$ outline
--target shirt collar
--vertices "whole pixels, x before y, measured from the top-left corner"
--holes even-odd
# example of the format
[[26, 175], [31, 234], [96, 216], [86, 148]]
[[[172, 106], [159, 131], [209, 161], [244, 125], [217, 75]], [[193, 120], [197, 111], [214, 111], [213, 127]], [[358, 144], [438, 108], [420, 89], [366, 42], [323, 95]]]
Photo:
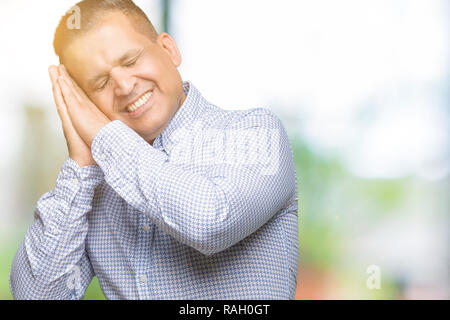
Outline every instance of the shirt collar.
[[155, 140], [152, 147], [163, 149], [167, 151], [175, 141], [173, 138], [173, 134], [177, 129], [186, 128], [192, 125], [199, 116], [201, 112], [201, 109], [204, 104], [205, 100], [195, 86], [189, 81], [185, 81], [183, 84], [183, 90], [186, 96], [185, 100], [179, 109], [170, 121], [169, 123], [163, 131]]

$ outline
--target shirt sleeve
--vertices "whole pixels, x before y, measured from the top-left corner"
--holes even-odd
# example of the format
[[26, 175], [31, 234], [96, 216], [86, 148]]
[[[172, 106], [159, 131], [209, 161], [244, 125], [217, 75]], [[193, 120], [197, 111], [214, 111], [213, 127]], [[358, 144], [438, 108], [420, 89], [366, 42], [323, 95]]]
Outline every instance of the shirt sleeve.
[[15, 299], [81, 299], [94, 274], [91, 264], [85, 250], [85, 241], [88, 229], [87, 214], [91, 211], [95, 188], [103, 179], [103, 173], [98, 166], [91, 166], [80, 168], [76, 162], [69, 157], [64, 163], [58, 176], [54, 190], [47, 192], [39, 199], [34, 214], [34, 222], [28, 229], [24, 238], [14, 258], [10, 273], [10, 288]]
[[[245, 139], [245, 145], [259, 151], [255, 159], [235, 162], [218, 161], [202, 174], [196, 174], [177, 163], [170, 160], [165, 152], [155, 149], [134, 131], [119, 120], [113, 121], [101, 129], [93, 140], [92, 149], [93, 157], [102, 169], [107, 183], [128, 203], [148, 216], [156, 225], [179, 241], [194, 248], [204, 254], [209, 255], [225, 250], [256, 231], [296, 196], [296, 177], [292, 151], [288, 138], [280, 120], [271, 111], [261, 108], [257, 108], [228, 125], [224, 133]], [[239, 157], [241, 151], [232, 145], [226, 148]]]

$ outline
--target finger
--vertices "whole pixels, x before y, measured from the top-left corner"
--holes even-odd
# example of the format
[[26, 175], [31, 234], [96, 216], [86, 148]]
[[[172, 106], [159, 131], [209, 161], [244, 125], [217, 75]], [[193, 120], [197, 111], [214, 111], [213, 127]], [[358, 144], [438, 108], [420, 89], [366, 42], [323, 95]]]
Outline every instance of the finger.
[[48, 69], [49, 74], [52, 85], [53, 88], [57, 83], [57, 79], [59, 75], [59, 71], [57, 67], [53, 65], [51, 65]]
[[60, 88], [58, 82], [54, 87], [54, 95], [58, 114], [61, 121], [63, 132], [66, 139], [67, 141], [68, 137], [68, 134], [69, 126], [71, 126], [70, 119], [67, 113], [67, 109], [64, 103], [59, 101], [62, 99], [62, 96]]
[[54, 86], [53, 92], [56, 105], [57, 105], [57, 110], [61, 119], [64, 123], [70, 123], [70, 119], [64, 99], [62, 95], [61, 89], [58, 83], [57, 82]]
[[62, 65], [59, 65], [58, 68], [61, 77], [62, 75], [66, 81], [66, 83], [68, 86], [73, 92], [73, 93], [80, 103], [81, 103], [82, 99], [82, 97], [76, 89], [74, 85], [74, 81], [73, 81], [71, 76], [68, 73], [66, 69], [64, 69]]
[[55, 102], [57, 107], [57, 111], [62, 123], [64, 133], [67, 139], [67, 137], [68, 131], [72, 132], [74, 130], [64, 99], [62, 95], [61, 89], [59, 84], [57, 82], [54, 86], [54, 90], [53, 90]]
[[[60, 87], [58, 83], [57, 79], [59, 75], [58, 69], [54, 66], [50, 66], [49, 69], [49, 73], [52, 83], [52, 89], [54, 98], [57, 108], [58, 112], [60, 115], [60, 117], [64, 115], [64, 113], [67, 113], [66, 105], [65, 104]], [[61, 120], [65, 120], [63, 116]]]
[[59, 84], [56, 82], [53, 86], [53, 92], [54, 98], [56, 105], [58, 114], [61, 120], [63, 131], [65, 137], [69, 144], [69, 137], [73, 135], [73, 133], [75, 130], [72, 125], [70, 117], [68, 113], [66, 104], [65, 104]]
[[71, 77], [64, 65], [61, 64], [59, 67], [60, 73], [63, 77], [64, 76], [67, 81], [68, 84], [72, 89], [79, 100], [80, 102], [87, 98], [84, 92], [78, 85], [75, 80]]
[[61, 77], [58, 77], [58, 83], [61, 89], [62, 95], [65, 102], [65, 105], [71, 108], [74, 106], [79, 106], [80, 103], [76, 95], [73, 90], [69, 85], [66, 80], [63, 76], [59, 76]]

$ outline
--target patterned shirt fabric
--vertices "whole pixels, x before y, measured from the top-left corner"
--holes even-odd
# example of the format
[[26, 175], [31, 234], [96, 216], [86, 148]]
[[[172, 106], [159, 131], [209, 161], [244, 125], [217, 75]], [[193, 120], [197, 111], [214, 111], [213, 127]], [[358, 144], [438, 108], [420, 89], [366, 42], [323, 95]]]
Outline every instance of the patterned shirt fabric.
[[274, 113], [264, 108], [228, 111], [209, 103], [191, 82], [185, 81], [182, 86], [187, 98], [152, 146], [121, 121], [116, 120], [103, 127], [94, 138], [91, 148], [96, 165], [81, 168], [70, 158], [65, 159], [54, 188], [40, 198], [34, 212], [34, 222], [28, 229], [13, 261], [10, 273], [10, 288], [15, 299], [81, 299], [93, 277], [97, 276], [105, 298], [113, 299], [293, 299], [295, 294], [298, 257], [297, 213], [298, 209], [297, 182], [292, 149], [282, 123]]

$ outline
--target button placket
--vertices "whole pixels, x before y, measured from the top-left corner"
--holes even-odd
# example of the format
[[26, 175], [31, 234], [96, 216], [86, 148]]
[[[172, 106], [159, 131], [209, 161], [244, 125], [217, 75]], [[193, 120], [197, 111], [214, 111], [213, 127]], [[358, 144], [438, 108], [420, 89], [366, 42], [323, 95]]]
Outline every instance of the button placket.
[[136, 266], [138, 285], [140, 289], [139, 292], [141, 299], [152, 299], [152, 294], [151, 283], [148, 274], [150, 271], [151, 261], [150, 263], [151, 255], [150, 257], [151, 247], [151, 231], [152, 229], [147, 217], [140, 212], [138, 212], [139, 216], [138, 221], [137, 237], [136, 256], [136, 260], [137, 264]]
[[53, 227], [52, 226], [51, 231], [54, 235], [58, 235], [61, 234], [62, 231], [55, 227]]
[[146, 275], [141, 275], [140, 278], [141, 283], [145, 284], [145, 282], [146, 284], [148, 279]]

